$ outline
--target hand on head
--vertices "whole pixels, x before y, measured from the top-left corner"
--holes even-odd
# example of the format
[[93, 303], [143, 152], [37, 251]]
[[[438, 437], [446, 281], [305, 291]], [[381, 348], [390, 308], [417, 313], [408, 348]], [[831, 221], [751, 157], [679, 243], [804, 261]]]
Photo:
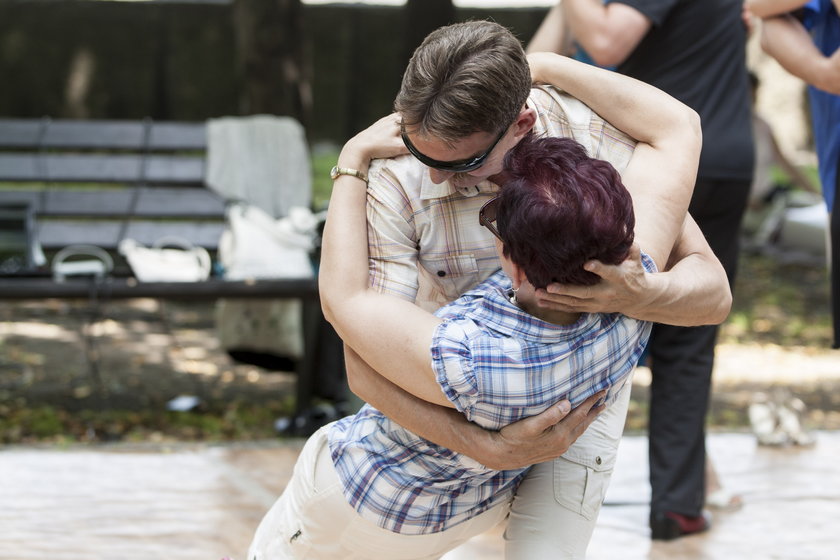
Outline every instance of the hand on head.
[[648, 294], [647, 285], [648, 279], [641, 261], [641, 256], [639, 246], [634, 243], [626, 260], [617, 265], [607, 265], [595, 260], [585, 263], [584, 268], [600, 277], [601, 281], [596, 284], [588, 286], [551, 283], [544, 289], [537, 290], [537, 299], [541, 307], [570, 312], [619, 312], [630, 314], [631, 310], [644, 305], [643, 295]]
[[400, 135], [400, 115], [395, 112], [380, 119], [370, 126], [357, 134], [345, 143], [338, 160], [340, 166], [366, 171], [372, 159], [387, 158], [403, 155], [408, 153]]

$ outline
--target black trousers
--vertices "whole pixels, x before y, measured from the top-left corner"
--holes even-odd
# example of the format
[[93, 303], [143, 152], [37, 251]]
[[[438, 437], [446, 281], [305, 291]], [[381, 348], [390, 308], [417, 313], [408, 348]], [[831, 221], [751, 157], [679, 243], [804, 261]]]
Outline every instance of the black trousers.
[[[833, 210], [830, 215], [830, 255], [831, 263], [830, 276], [831, 292], [833, 327], [834, 334], [832, 347], [836, 349], [840, 347], [840, 208], [838, 208], [838, 196], [840, 196], [840, 161], [838, 161], [838, 171], [836, 180]], [[823, 188], [830, 188], [827, 185]]]
[[[652, 513], [671, 512], [695, 516], [701, 513], [705, 496], [705, 425], [709, 398], [718, 326], [683, 327], [655, 324], [649, 344], [652, 376], [649, 422], [649, 453]], [[689, 210], [703, 232], [712, 249], [723, 265], [732, 286], [736, 272], [739, 248], [739, 232], [750, 188], [750, 181], [701, 180], [697, 182]]]

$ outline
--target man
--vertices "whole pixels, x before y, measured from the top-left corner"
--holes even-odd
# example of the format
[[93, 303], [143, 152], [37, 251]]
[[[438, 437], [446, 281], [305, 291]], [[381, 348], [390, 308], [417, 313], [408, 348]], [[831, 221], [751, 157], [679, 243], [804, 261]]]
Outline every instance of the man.
[[[745, 56], [746, 36], [741, 0], [587, 0], [563, 0], [563, 8], [570, 30], [597, 64], [617, 67], [617, 71], [658, 87], [698, 111], [703, 124], [703, 142], [698, 177], [689, 210], [727, 272], [730, 282], [734, 282], [738, 253], [738, 237], [751, 183], [753, 162], [748, 79]], [[656, 324], [649, 345], [652, 375], [649, 433], [651, 498], [650, 522], [653, 539], [670, 539], [708, 529], [710, 523], [701, 510], [704, 502], [705, 426], [717, 333], [717, 326], [685, 328]]]
[[[478, 224], [478, 208], [496, 193], [504, 154], [527, 134], [570, 136], [583, 143], [590, 155], [610, 161], [623, 175], [636, 204], [638, 244], [668, 273], [644, 275], [638, 256], [612, 268], [593, 262], [587, 268], [602, 277], [602, 282], [574, 299], [580, 307], [599, 305], [601, 311], [619, 311], [634, 318], [692, 324], [721, 321], [729, 311], [729, 292], [722, 270], [705, 243], [678, 262], [668, 262], [676, 237], [695, 235], [684, 219], [700, 149], [696, 114], [671, 98], [639, 82], [565, 59], [540, 57], [536, 78], [562, 85], [568, 94], [547, 87], [533, 89], [521, 43], [504, 28], [486, 21], [448, 26], [430, 34], [412, 58], [395, 105], [401, 116], [400, 136], [412, 155], [373, 162], [369, 172], [368, 206], [371, 282], [375, 288], [432, 308], [453, 299], [499, 268], [493, 238]], [[497, 469], [516, 468], [553, 459], [568, 450], [563, 459], [532, 469], [518, 496], [507, 536], [509, 557], [536, 557], [530, 545], [537, 541], [576, 558], [583, 555], [611, 472], [629, 398], [629, 389], [597, 420], [590, 401], [557, 424], [569, 409], [561, 406], [497, 432], [483, 431], [457, 413], [414, 398], [379, 376], [348, 347], [348, 377], [353, 391], [412, 432]], [[527, 516], [536, 496], [554, 496], [543, 484], [562, 479], [561, 501], [547, 504], [546, 524], [525, 535], [516, 519]], [[655, 149], [667, 152], [670, 168], [650, 169], [634, 163], [634, 138], [642, 142], [635, 149], [636, 156]], [[356, 171], [341, 168], [341, 160], [332, 176]], [[596, 424], [571, 445], [592, 421]], [[587, 100], [588, 107], [573, 97]]]

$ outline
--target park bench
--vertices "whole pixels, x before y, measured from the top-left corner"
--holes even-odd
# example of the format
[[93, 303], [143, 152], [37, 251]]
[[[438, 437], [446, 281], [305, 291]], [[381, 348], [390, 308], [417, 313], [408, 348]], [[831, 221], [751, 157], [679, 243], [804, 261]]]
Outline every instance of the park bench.
[[[332, 397], [337, 383], [343, 384], [343, 360], [328, 324], [323, 319], [318, 298], [317, 278], [230, 281], [216, 276], [197, 282], [138, 282], [116, 248], [123, 239], [132, 239], [148, 247], [161, 238], [176, 237], [215, 254], [224, 228], [227, 200], [206, 187], [207, 122], [107, 121], [59, 120], [47, 119], [0, 119], [0, 300], [57, 298], [66, 299], [83, 298], [96, 302], [136, 298], [152, 298], [181, 301], [216, 300], [220, 298], [294, 298], [302, 301], [303, 358], [298, 360], [295, 422], [298, 431], [310, 430], [312, 400], [323, 395], [328, 385]], [[107, 252], [114, 262], [110, 274], [80, 274], [61, 278], [53, 274], [48, 263], [63, 248], [80, 245], [94, 246]], [[47, 258], [39, 263], [39, 252]]]

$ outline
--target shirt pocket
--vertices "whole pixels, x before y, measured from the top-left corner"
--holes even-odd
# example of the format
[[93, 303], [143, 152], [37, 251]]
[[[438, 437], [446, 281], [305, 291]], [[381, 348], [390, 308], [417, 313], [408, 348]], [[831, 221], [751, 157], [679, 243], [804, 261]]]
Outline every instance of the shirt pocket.
[[434, 288], [444, 296], [446, 301], [452, 301], [478, 284], [482, 280], [475, 255], [471, 254], [461, 254], [438, 258], [420, 258], [420, 262]]

